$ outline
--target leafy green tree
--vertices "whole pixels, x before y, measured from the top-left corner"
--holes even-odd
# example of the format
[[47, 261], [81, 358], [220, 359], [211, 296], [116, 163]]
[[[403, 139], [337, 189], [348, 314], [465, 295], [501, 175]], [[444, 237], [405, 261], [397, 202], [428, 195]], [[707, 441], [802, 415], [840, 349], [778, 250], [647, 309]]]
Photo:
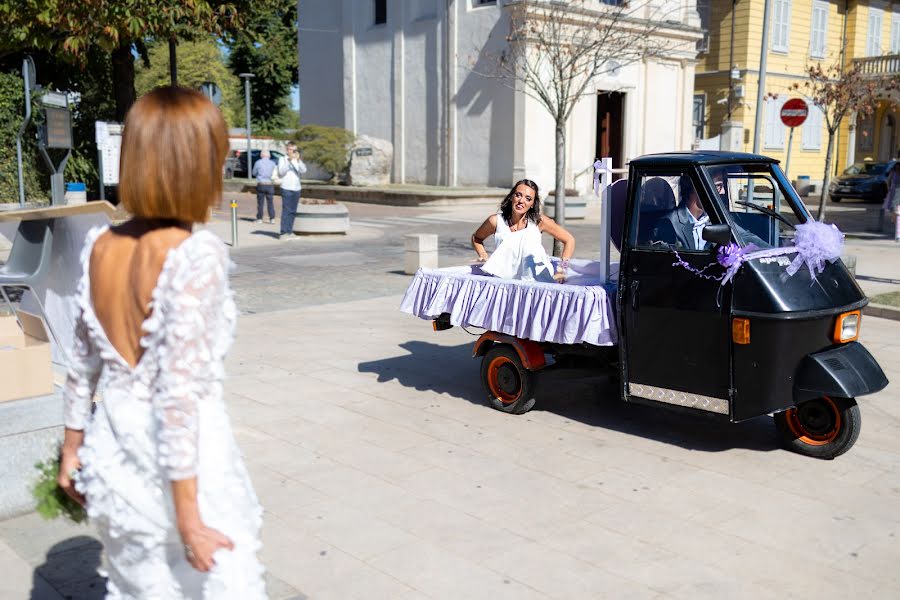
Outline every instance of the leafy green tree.
[[83, 68], [91, 48], [98, 48], [111, 54], [113, 88], [116, 106], [116, 119], [121, 121], [135, 99], [135, 70], [133, 50], [146, 57], [145, 39], [168, 40], [189, 39], [210, 34], [223, 35], [240, 27], [241, 18], [235, 3], [222, 0], [82, 0], [62, 3], [58, 0], [0, 0], [0, 21], [3, 25], [3, 32], [0, 36], [0, 57], [27, 49], [45, 50], [61, 54]]
[[[225, 64], [222, 52], [212, 36], [205, 39], [179, 43], [178, 48], [178, 84], [193, 89], [198, 89], [203, 82], [213, 82], [222, 90], [223, 98], [222, 109], [227, 121], [232, 124], [236, 122], [235, 106], [244, 96], [237, 94], [241, 82], [231, 72]], [[151, 44], [148, 50], [149, 65], [138, 65], [135, 84], [137, 95], [141, 96], [156, 87], [169, 85], [168, 44]]]
[[[298, 81], [296, 0], [255, 0], [248, 8], [244, 25], [224, 37], [230, 49], [228, 64], [235, 76], [245, 72], [253, 73], [255, 77], [251, 81], [251, 107], [254, 130], [275, 134], [278, 130], [296, 126], [296, 116], [290, 108], [290, 87]], [[241, 126], [245, 125], [244, 95], [242, 90], [239, 102], [240, 111], [235, 125]]]

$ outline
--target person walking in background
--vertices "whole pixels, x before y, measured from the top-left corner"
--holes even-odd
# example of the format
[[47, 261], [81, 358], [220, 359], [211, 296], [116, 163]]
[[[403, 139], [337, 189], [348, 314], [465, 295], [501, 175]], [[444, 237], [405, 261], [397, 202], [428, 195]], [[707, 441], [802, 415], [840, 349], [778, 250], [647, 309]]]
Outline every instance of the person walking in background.
[[[224, 358], [233, 340], [237, 311], [227, 278], [231, 262], [223, 242], [208, 230], [192, 226], [209, 218], [210, 208], [222, 199], [222, 166], [228, 147], [228, 132], [220, 110], [198, 91], [162, 86], [139, 98], [126, 117], [121, 152], [119, 193], [122, 204], [133, 217], [121, 225], [96, 227], [88, 233], [82, 253], [83, 272], [75, 302], [75, 341], [63, 394], [65, 431], [58, 478], [59, 487], [85, 506], [106, 550], [107, 598], [150, 599], [260, 600], [266, 598], [264, 568], [257, 557], [262, 511], [236, 444], [223, 399]], [[91, 403], [100, 378], [104, 379], [103, 402]]]
[[274, 203], [274, 183], [272, 177], [277, 165], [272, 161], [268, 150], [262, 150], [260, 159], [254, 165], [252, 171], [252, 176], [256, 178], [257, 210], [255, 223], [262, 223], [263, 215], [263, 208], [264, 200], [267, 205], [268, 217], [269, 224], [274, 223], [275, 214]]
[[279, 159], [277, 169], [278, 175], [281, 180], [282, 208], [280, 235], [280, 239], [286, 240], [298, 238], [293, 232], [295, 216], [301, 193], [301, 175], [307, 172], [307, 168], [301, 158], [300, 152], [296, 143], [292, 141], [286, 144], [287, 155]]
[[894, 165], [887, 178], [888, 186], [888, 191], [883, 204], [883, 209], [893, 221], [894, 225], [894, 240], [900, 243], [900, 159]]

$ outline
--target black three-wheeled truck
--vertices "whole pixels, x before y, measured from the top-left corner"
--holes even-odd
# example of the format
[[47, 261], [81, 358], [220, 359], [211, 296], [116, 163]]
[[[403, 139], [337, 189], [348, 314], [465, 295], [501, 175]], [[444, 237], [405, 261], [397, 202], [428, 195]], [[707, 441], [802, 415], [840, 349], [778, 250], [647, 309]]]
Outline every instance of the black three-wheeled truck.
[[[796, 252], [745, 262], [729, 282], [721, 284], [724, 268], [715, 262], [718, 247], [732, 243], [774, 249], [793, 246], [796, 226], [813, 219], [774, 159], [758, 155], [718, 152], [653, 154], [631, 160], [626, 188], [617, 202], [611, 193], [610, 234], [621, 253], [614, 297], [618, 344], [609, 347], [541, 342], [487, 330], [476, 343], [474, 355], [482, 357], [481, 379], [492, 406], [509, 413], [522, 413], [533, 407], [534, 376], [549, 363], [561, 368], [568, 356], [591, 355], [611, 365], [620, 382], [620, 397], [625, 401], [680, 410], [735, 422], [772, 413], [785, 447], [812, 457], [833, 458], [849, 450], [860, 433], [860, 412], [855, 398], [882, 390], [888, 382], [880, 366], [859, 341], [862, 309], [868, 301], [842, 261], [826, 262], [823, 272], [813, 273], [805, 264], [791, 276], [786, 272], [796, 256]], [[708, 221], [698, 228], [685, 214], [690, 202], [699, 202]], [[435, 318], [435, 330], [449, 326], [449, 314]]]

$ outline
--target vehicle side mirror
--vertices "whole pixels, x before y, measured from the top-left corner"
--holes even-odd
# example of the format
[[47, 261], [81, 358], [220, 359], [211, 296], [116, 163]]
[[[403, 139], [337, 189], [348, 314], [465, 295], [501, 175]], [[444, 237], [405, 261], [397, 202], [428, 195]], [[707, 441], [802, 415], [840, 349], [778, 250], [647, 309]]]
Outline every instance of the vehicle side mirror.
[[731, 241], [731, 230], [728, 224], [711, 224], [703, 228], [702, 233], [702, 239], [708, 242], [721, 246], [728, 245]]

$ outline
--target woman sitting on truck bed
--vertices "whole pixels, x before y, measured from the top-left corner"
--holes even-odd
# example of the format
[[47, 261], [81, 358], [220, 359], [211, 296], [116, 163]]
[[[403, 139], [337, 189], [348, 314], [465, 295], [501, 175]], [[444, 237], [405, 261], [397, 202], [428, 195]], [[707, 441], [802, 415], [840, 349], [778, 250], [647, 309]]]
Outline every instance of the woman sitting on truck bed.
[[[534, 281], [552, 282], [565, 280], [569, 260], [574, 253], [575, 241], [573, 235], [549, 217], [541, 215], [539, 191], [537, 184], [530, 180], [524, 179], [516, 183], [501, 204], [498, 212], [488, 217], [472, 236], [472, 244], [482, 264], [481, 271], [498, 277]], [[555, 267], [543, 246], [541, 235], [544, 231], [563, 244], [562, 260]], [[490, 257], [484, 247], [484, 241], [493, 234], [498, 246]]]

